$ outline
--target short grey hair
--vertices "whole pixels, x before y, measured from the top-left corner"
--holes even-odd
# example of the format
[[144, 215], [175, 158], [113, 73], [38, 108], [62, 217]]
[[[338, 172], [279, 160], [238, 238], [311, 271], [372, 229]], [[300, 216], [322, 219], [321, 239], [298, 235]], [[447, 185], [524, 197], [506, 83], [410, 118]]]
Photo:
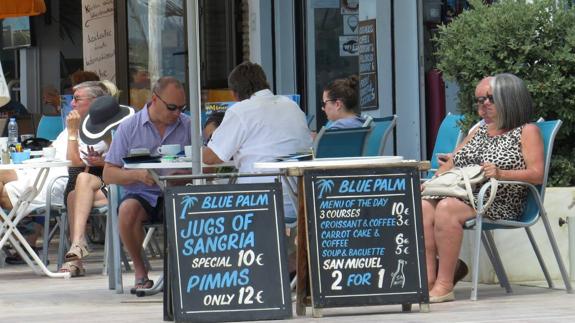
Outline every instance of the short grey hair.
[[174, 77], [169, 76], [165, 76], [160, 78], [154, 83], [152, 91], [157, 95], [160, 95], [167, 86], [171, 84], [174, 84], [177, 89], [183, 89], [183, 85], [182, 84], [179, 80]]
[[84, 89], [87, 93], [87, 95], [93, 98], [99, 97], [102, 96], [107, 96], [111, 95], [110, 91], [108, 89], [102, 82], [98, 81], [87, 81], [78, 84], [73, 87], [73, 91], [79, 90], [80, 89]]
[[518, 77], [509, 73], [496, 74], [491, 80], [490, 85], [493, 92], [494, 103], [496, 107], [498, 119], [496, 125], [498, 129], [509, 130], [530, 122], [534, 111], [532, 99], [530, 94], [524, 82]]

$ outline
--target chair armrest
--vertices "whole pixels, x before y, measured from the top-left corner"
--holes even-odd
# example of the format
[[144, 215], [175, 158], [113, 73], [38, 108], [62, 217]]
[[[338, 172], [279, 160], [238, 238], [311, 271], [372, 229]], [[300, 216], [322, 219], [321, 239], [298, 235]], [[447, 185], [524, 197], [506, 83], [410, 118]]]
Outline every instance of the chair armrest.
[[[532, 184], [527, 182], [517, 181], [496, 181], [499, 183], [496, 185], [505, 184], [520, 185], [528, 188], [528, 194], [532, 194], [536, 203], [540, 213], [545, 213], [545, 211], [543, 203], [542, 198], [536, 186]], [[482, 185], [477, 197], [477, 209], [483, 209], [485, 202], [487, 189], [491, 186], [490, 182], [486, 182], [486, 183]], [[481, 214], [482, 213], [478, 212], [475, 218], [469, 220], [465, 222], [464, 228], [471, 228], [480, 221]], [[503, 225], [505, 220], [497, 220], [496, 222], [502, 222]]]

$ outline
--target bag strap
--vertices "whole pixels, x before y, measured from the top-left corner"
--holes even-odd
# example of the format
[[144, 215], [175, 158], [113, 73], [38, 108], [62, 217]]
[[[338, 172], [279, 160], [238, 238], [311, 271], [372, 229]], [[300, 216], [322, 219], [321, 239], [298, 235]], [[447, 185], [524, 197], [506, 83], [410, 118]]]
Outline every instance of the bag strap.
[[483, 206], [482, 211], [481, 213], [485, 213], [485, 212], [490, 206], [493, 202], [495, 198], [495, 196], [497, 192], [498, 186], [498, 182], [495, 178], [491, 178], [490, 181], [491, 188], [490, 191], [490, 195], [487, 201]]
[[[490, 195], [487, 201], [483, 206], [481, 214], [485, 212], [490, 206], [493, 202], [495, 198], [497, 192], [498, 184], [497, 180], [494, 177], [489, 180], [491, 186]], [[474, 210], [477, 211], [476, 207], [469, 177], [467, 173], [461, 170], [461, 174], [463, 178], [468, 197], [471, 205]]]

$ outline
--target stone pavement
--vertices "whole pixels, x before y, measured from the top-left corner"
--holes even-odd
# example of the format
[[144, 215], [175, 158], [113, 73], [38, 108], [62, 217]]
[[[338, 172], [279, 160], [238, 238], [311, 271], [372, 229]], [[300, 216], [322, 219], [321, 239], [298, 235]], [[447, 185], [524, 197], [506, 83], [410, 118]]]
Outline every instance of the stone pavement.
[[[0, 322], [79, 322], [83, 323], [98, 322], [162, 322], [162, 294], [140, 298], [129, 294], [129, 288], [133, 283], [133, 273], [124, 273], [124, 294], [119, 294], [107, 288], [108, 284], [107, 276], [102, 275], [102, 252], [96, 252], [87, 260], [87, 276], [67, 280], [37, 276], [25, 265], [16, 266], [10, 265], [0, 269]], [[558, 281], [558, 289], [550, 290], [541, 282], [517, 285], [513, 285], [514, 293], [509, 295], [497, 285], [481, 285], [479, 291], [479, 300], [475, 302], [469, 300], [470, 282], [461, 282], [456, 289], [457, 301], [443, 304], [432, 304], [430, 313], [420, 313], [418, 304], [413, 306], [413, 312], [402, 314], [400, 305], [394, 305], [328, 309], [323, 310], [324, 318], [313, 318], [309, 307], [306, 316], [293, 318], [288, 321], [299, 322], [575, 322], [575, 294], [567, 294]], [[162, 263], [160, 259], [152, 259], [152, 265], [156, 270], [151, 273], [150, 278], [159, 276]], [[56, 265], [49, 265], [53, 270]]]

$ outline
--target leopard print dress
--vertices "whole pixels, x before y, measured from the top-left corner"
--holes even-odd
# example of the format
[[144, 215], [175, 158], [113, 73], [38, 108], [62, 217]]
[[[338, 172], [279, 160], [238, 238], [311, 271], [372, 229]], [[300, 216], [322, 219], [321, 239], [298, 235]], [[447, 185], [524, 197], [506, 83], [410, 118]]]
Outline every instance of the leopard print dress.
[[[521, 141], [521, 137], [523, 126], [518, 127], [500, 135], [496, 136], [490, 136], [487, 132], [487, 125], [481, 125], [472, 139], [453, 156], [455, 167], [460, 167], [487, 162], [495, 164], [500, 170], [525, 169], [526, 167], [522, 152]], [[484, 215], [492, 219], [497, 219], [516, 220], [522, 212], [526, 200], [527, 192], [525, 187], [518, 185], [508, 185], [499, 184], [496, 196], [492, 204]], [[481, 186], [479, 186], [474, 189], [475, 201], [477, 204], [477, 195]], [[427, 198], [441, 198], [443, 197], [431, 196]], [[486, 195], [489, 196], [489, 190]]]

